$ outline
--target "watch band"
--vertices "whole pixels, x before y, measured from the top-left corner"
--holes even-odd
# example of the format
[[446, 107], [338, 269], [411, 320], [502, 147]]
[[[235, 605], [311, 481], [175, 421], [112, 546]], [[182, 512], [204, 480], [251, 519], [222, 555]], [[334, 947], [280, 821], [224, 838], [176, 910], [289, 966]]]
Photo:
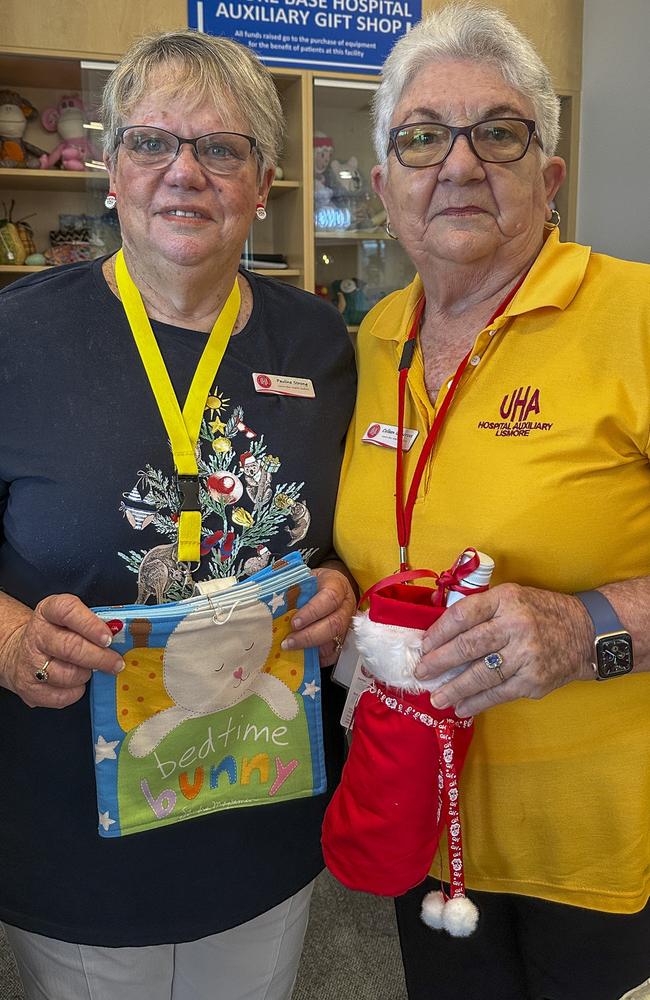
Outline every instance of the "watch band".
[[613, 633], [626, 631], [608, 599], [600, 591], [593, 590], [589, 591], [577, 592], [573, 595], [580, 600], [586, 609], [592, 621], [596, 637], [605, 633]]

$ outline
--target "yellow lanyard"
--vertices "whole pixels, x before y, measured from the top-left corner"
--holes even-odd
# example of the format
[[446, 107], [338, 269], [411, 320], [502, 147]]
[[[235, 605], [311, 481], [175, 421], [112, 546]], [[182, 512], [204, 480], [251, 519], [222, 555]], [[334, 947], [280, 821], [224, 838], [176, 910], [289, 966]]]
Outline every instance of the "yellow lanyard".
[[182, 412], [153, 332], [139, 291], [129, 274], [122, 250], [118, 250], [115, 262], [115, 276], [122, 303], [171, 444], [181, 502], [178, 525], [178, 561], [199, 561], [201, 536], [198, 467], [195, 451], [207, 397], [225, 352], [239, 311], [241, 298], [237, 278], [220, 314], [216, 320], [194, 374]]

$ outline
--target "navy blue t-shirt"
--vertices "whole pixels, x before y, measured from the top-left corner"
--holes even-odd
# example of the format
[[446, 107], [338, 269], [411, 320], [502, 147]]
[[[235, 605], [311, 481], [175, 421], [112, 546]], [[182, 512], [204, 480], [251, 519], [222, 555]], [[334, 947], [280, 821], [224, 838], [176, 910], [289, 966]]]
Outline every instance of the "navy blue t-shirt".
[[[31, 607], [50, 593], [74, 592], [88, 605], [168, 601], [187, 596], [186, 581], [174, 568], [176, 494], [171, 453], [161, 418], [120, 303], [103, 279], [101, 261], [56, 269], [13, 284], [0, 295], [0, 588]], [[321, 868], [320, 827], [327, 796], [225, 812], [111, 841], [98, 836], [88, 696], [64, 710], [28, 709], [16, 695], [0, 688], [0, 920], [61, 940], [108, 946], [132, 946], [191, 940], [235, 926], [274, 906], [306, 884]], [[355, 380], [353, 349], [337, 310], [303, 291], [249, 274], [254, 304], [248, 324], [230, 342], [207, 401], [200, 441], [205, 495], [203, 557], [194, 580], [235, 574], [243, 578], [288, 551], [299, 550], [312, 567], [331, 555], [333, 511], [345, 434], [353, 407]], [[154, 322], [154, 330], [181, 407], [208, 335]], [[342, 750], [334, 685], [324, 682], [324, 709], [329, 778], [336, 781]], [[254, 392], [252, 372], [312, 379], [314, 399]], [[146, 555], [161, 546], [162, 561]]]

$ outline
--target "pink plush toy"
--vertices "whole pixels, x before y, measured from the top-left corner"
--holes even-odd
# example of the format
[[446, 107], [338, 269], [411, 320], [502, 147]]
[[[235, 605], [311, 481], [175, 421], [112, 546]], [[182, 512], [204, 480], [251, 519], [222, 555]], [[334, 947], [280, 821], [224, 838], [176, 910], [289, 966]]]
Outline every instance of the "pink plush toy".
[[85, 161], [94, 155], [92, 147], [85, 134], [84, 125], [85, 110], [81, 98], [76, 95], [62, 95], [57, 108], [48, 108], [41, 113], [41, 123], [48, 132], [58, 132], [62, 140], [55, 149], [41, 157], [41, 167], [47, 169], [60, 163], [62, 169], [82, 171], [86, 169]]

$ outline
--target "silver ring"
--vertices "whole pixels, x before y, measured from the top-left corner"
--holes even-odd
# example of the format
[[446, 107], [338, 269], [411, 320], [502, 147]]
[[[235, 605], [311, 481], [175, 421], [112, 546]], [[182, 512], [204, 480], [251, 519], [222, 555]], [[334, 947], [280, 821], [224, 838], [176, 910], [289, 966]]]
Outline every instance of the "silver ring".
[[483, 659], [485, 664], [489, 670], [497, 672], [496, 673], [502, 683], [505, 679], [505, 678], [501, 668], [504, 661], [500, 653], [494, 652], [486, 655]]
[[42, 667], [36, 670], [34, 675], [37, 680], [42, 683], [47, 683], [49, 680], [49, 676], [48, 669], [51, 662], [51, 658], [48, 658], [45, 662]]

